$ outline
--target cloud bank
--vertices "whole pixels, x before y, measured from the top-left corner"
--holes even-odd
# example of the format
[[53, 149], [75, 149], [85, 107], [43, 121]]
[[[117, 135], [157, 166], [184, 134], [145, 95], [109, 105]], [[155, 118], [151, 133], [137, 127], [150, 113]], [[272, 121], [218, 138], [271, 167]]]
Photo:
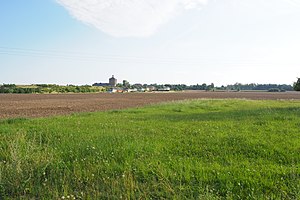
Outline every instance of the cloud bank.
[[184, 10], [191, 9], [198, 9], [207, 3], [208, 0], [55, 0], [67, 9], [73, 17], [80, 21], [93, 26], [110, 35], [117, 37], [147, 37], [153, 35], [161, 25], [166, 23]]

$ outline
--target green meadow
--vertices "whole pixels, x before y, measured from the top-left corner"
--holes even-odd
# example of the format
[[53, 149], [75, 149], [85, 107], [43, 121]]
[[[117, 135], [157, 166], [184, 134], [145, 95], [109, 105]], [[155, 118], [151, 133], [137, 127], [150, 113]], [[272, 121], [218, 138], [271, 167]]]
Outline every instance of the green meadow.
[[140, 108], [93, 113], [76, 114], [65, 116], [35, 119], [8, 119], [0, 121], [0, 199], [300, 199], [300, 101], [211, 100], [192, 100], [159, 104]]

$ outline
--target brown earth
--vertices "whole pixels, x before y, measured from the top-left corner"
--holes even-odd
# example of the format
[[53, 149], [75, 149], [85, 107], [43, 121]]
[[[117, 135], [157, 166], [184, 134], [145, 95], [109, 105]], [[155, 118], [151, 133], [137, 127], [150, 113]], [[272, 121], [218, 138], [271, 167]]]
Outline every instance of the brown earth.
[[213, 99], [238, 98], [253, 99], [269, 99], [273, 100], [284, 99], [291, 99], [300, 100], [300, 93], [296, 92], [273, 93], [267, 92], [214, 92], [184, 91], [186, 92], [154, 93], [135, 93], [113, 94], [106, 93], [92, 94], [0, 94], [0, 119], [8, 118], [27, 117], [41, 117], [58, 115], [62, 115], [79, 112], [89, 112], [136, 107], [162, 102], [178, 100], [206, 98]]

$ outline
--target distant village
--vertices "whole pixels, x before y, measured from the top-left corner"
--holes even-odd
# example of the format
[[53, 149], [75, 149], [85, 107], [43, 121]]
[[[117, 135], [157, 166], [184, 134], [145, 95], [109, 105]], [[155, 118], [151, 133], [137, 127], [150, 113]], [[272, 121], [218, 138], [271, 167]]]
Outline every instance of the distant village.
[[114, 93], [136, 92], [151, 92], [155, 91], [168, 92], [172, 89], [171, 88], [167, 86], [162, 85], [162, 86], [142, 84], [133, 84], [131, 85], [127, 80], [123, 80], [122, 83], [118, 83], [117, 79], [116, 79], [113, 74], [111, 78], [109, 78], [109, 83], [94, 83], [93, 86], [107, 87], [107, 92]]
[[105, 88], [105, 91], [112, 93], [140, 92], [165, 92], [176, 91], [193, 90], [216, 91], [261, 91], [278, 92], [293, 91], [294, 89], [292, 85], [282, 84], [254, 84], [256, 83], [246, 84], [236, 83], [232, 85], [223, 86], [215, 86], [214, 83], [208, 84], [205, 83], [201, 84], [192, 85], [178, 84], [139, 84], [141, 83], [134, 84], [130, 84], [127, 80], [123, 80], [122, 83], [118, 83], [117, 79], [112, 74], [112, 77], [108, 79], [108, 83], [94, 83], [93, 86], [97, 86]]
[[214, 83], [208, 84], [205, 83], [201, 84], [192, 85], [180, 84], [142, 84], [138, 83], [134, 84], [130, 84], [127, 80], [123, 80], [120, 84], [117, 80], [113, 75], [112, 77], [108, 79], [108, 83], [95, 83], [91, 86], [92, 85], [73, 85], [69, 84], [67, 85], [45, 84], [18, 85], [14, 84], [0, 84], [0, 93], [7, 93], [28, 94], [39, 93], [43, 94], [58, 93], [99, 93], [103, 92], [116, 93], [146, 92], [159, 92], [182, 91], [190, 90], [209, 91], [225, 92], [252, 91], [260, 91], [277, 92], [294, 91], [292, 90], [300, 91], [300, 79], [292, 85], [282, 84], [257, 84], [253, 83], [247, 84], [236, 83], [232, 85], [220, 86], [215, 86]]

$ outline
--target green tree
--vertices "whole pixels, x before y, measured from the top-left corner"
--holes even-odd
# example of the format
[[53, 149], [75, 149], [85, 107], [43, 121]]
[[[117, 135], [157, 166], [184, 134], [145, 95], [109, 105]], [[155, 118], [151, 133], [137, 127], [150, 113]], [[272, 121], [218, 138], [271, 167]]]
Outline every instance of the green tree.
[[126, 88], [130, 88], [130, 84], [127, 80], [123, 80], [123, 87]]
[[297, 82], [294, 83], [294, 87], [293, 85], [295, 91], [300, 91], [300, 78], [298, 78]]

